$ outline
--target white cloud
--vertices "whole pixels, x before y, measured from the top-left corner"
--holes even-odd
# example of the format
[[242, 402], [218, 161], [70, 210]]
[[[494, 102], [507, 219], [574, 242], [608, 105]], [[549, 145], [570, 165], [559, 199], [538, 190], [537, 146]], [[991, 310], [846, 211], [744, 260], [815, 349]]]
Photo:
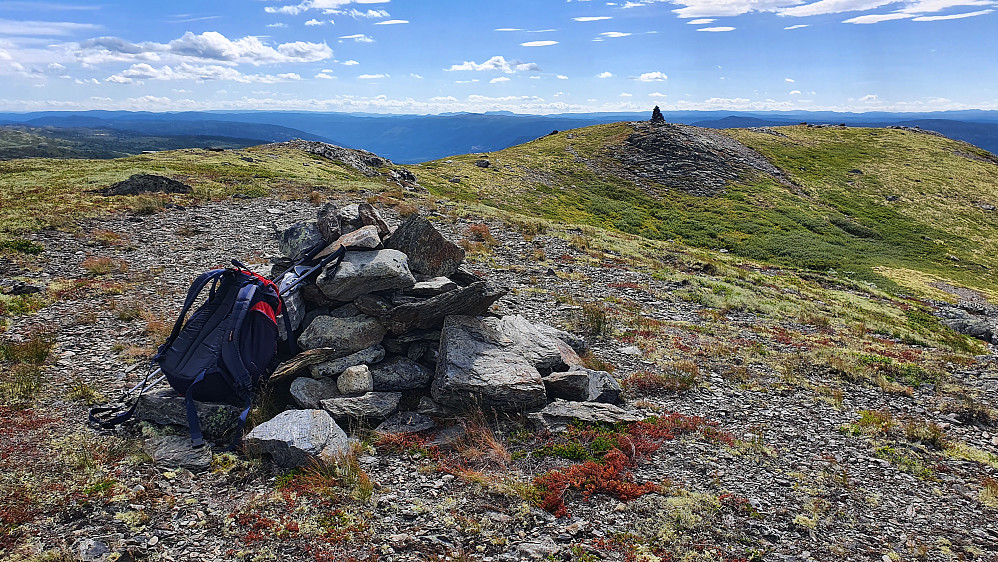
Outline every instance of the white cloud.
[[613, 77], [614, 76], [611, 72], [607, 71], [605, 71], [595, 76], [598, 78], [604, 79]]
[[414, 78], [415, 79], [422, 79], [425, 78], [421, 75], [414, 73], [410, 73], [410, 77]]
[[166, 44], [150, 42], [131, 43], [115, 37], [101, 37], [81, 41], [78, 45], [79, 49], [71, 54], [87, 67], [111, 61], [138, 62], [156, 62], [166, 59], [172, 59], [181, 62], [213, 62], [230, 65], [243, 64], [255, 65], [285, 63], [315, 62], [331, 58], [334, 52], [324, 43], [296, 42], [279, 44], [275, 47], [263, 43], [259, 38], [251, 36], [231, 41], [219, 32], [206, 32], [199, 35], [188, 32], [181, 37]]
[[329, 79], [327, 80], [335, 79], [335, 75], [332, 75], [332, 70], [325, 69], [320, 72], [313, 77], [319, 79]]
[[[770, 12], [786, 6], [792, 6], [799, 3], [799, 0], [667, 0], [681, 7], [672, 11], [682, 18], [710, 18], [736, 16], [755, 11], [760, 12]], [[662, 2], [666, 0], [641, 0], [637, 2], [629, 2], [629, 4], [646, 5]]]
[[632, 33], [624, 32], [611, 31], [609, 32], [603, 32], [599, 35], [603, 37], [616, 38], [630, 36]]
[[497, 77], [490, 80], [490, 83], [494, 83], [507, 82], [511, 79], [505, 76], [499, 76], [501, 77]]
[[979, 11], [939, 16], [921, 16], [913, 18], [912, 21], [923, 22], [948, 20], [968, 18], [969, 17], [974, 17], [994, 12], [993, 8]]
[[661, 72], [656, 71], [642, 74], [635, 79], [644, 82], [665, 81], [669, 77]]
[[783, 8], [778, 11], [780, 15], [800, 17], [827, 14], [839, 13], [851, 11], [864, 11], [874, 9], [889, 4], [894, 3], [898, 0], [820, 0], [816, 2], [808, 4]]
[[343, 61], [341, 64], [345, 66], [352, 66], [361, 64], [358, 61], [354, 60], [346, 60], [348, 61]]
[[339, 39], [342, 40], [352, 40], [356, 42], [367, 43], [374, 42], [374, 39], [363, 34], [351, 34], [353, 35], [340, 36]]
[[908, 4], [907, 6], [897, 11], [903, 13], [921, 14], [942, 11], [946, 9], [954, 7], [973, 6], [991, 6], [995, 4], [992, 0], [918, 0]]
[[798, 90], [793, 90], [789, 92], [789, 95], [800, 95], [802, 91]]
[[[337, 13], [346, 15], [355, 19], [366, 18], [372, 19], [377, 18], [386, 18], [391, 16], [387, 10], [378, 10], [370, 9], [365, 12], [355, 9], [351, 9], [347, 11], [338, 11]], [[331, 9], [330, 12], [334, 12]]]
[[174, 66], [166, 65], [159, 67], [154, 67], [146, 63], [138, 63], [123, 71], [108, 77], [105, 81], [126, 84], [144, 80], [192, 80], [200, 82], [217, 80], [222, 81], [232, 81], [242, 83], [272, 83], [284, 81], [295, 81], [301, 79], [300, 75], [293, 73], [284, 73], [276, 75], [258, 74], [245, 74], [231, 67], [219, 65], [197, 65], [186, 63]]
[[703, 25], [712, 23], [717, 20], [713, 18], [698, 18], [700, 19], [695, 19], [685, 22], [690, 25]]
[[89, 32], [101, 29], [101, 25], [70, 22], [23, 21], [0, 19], [0, 36], [22, 36], [26, 37], [45, 36], [68, 36], [80, 33]]
[[808, 27], [808, 24], [796, 24], [798, 25], [793, 25], [785, 27], [784, 26], [784, 30], [793, 30]]
[[268, 13], [274, 13], [296, 15], [314, 9], [321, 9], [328, 13], [335, 13], [339, 12], [338, 7], [354, 3], [361, 4], [373, 4], [388, 3], [390, 0], [306, 0], [296, 5], [272, 6], [265, 6], [264, 11]]
[[623, 93], [619, 94], [619, 97], [630, 98], [628, 97], [633, 97], [633, 94], [624, 92], [626, 93]]
[[795, 81], [794, 79], [790, 78], [784, 78], [785, 82], [792, 83], [796, 82]]
[[325, 21], [321, 21], [313, 18], [305, 22], [305, 26], [320, 26], [325, 24], [326, 22]]
[[648, 94], [648, 97], [657, 98], [666, 98], [667, 94], [657, 92], [653, 92]]
[[887, 14], [875, 14], [859, 16], [845, 20], [841, 23], [864, 24], [873, 24], [885, 21], [912, 18], [912, 14], [892, 13]]
[[411, 23], [407, 20], [393, 19], [392, 20], [388, 20], [377, 22], [376, 21], [375, 25], [387, 25], [406, 24]]
[[859, 98], [859, 101], [865, 101], [863, 102], [873, 101], [877, 101], [878, 99], [878, 95], [874, 94], [869, 94]]
[[557, 79], [562, 80], [568, 80], [569, 78], [568, 76], [564, 75], [557, 75]]
[[490, 58], [482, 63], [476, 63], [473, 61], [466, 61], [460, 64], [455, 64], [444, 70], [451, 71], [500, 71], [509, 74], [521, 71], [539, 71], [540, 67], [535, 63], [525, 63], [518, 61], [508, 61], [502, 56], [497, 55]]
[[532, 41], [519, 44], [525, 47], [538, 47], [549, 46], [553, 45], [558, 44], [558, 41], [548, 40], [544, 40], [540, 41]]
[[266, 27], [269, 28], [284, 28], [288, 27], [287, 24], [281, 22], [277, 22], [275, 23], [267, 24]]
[[584, 22], [608, 20], [613, 18], [610, 16], [584, 16], [582, 17], [577, 17], [571, 18], [575, 21], [580, 22]]
[[714, 27], [702, 28], [696, 30], [699, 32], [727, 32], [732, 31], [736, 29], [735, 27], [725, 26], [718, 27]]
[[391, 76], [387, 74], [377, 73], [379, 74], [363, 74], [358, 76], [358, 79], [364, 80], [373, 79], [378, 79], [387, 78]]

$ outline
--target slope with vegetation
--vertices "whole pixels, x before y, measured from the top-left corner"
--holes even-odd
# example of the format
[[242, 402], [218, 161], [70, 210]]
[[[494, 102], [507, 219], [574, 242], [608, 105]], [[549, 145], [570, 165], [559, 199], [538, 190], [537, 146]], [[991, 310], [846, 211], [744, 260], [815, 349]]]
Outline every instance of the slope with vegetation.
[[[813, 559], [976, 560], [997, 556], [998, 417], [990, 401], [998, 376], [993, 346], [951, 331], [933, 316], [934, 298], [955, 298], [937, 287], [973, 289], [993, 299], [993, 258], [980, 245], [996, 228], [990, 211], [998, 186], [991, 156], [968, 145], [908, 131], [796, 127], [728, 132], [728, 140], [691, 128], [675, 132], [698, 145], [699, 172], [727, 178], [713, 196], [692, 195], [700, 185], [662, 169], [657, 148], [635, 157], [632, 125], [613, 124], [559, 133], [496, 153], [457, 156], [412, 168], [427, 194], [304, 152], [269, 146], [220, 153], [181, 151], [102, 162], [38, 160], [0, 163], [0, 275], [43, 287], [40, 293], [0, 296], [0, 411], [9, 422], [0, 433], [0, 523], [0, 558], [61, 561], [91, 538], [131, 558], [332, 560], [525, 557], [519, 544], [563, 560], [787, 560], [807, 552]], [[464, 425], [464, 437], [443, 447], [419, 436], [379, 437], [358, 428], [363, 443], [346, 459], [285, 474], [256, 459], [220, 454], [207, 474], [159, 470], [139, 449], [155, 428], [102, 436], [80, 426], [87, 406], [136, 383], [143, 363], [164, 337], [189, 278], [234, 256], [254, 263], [277, 251], [271, 229], [314, 216], [315, 204], [375, 203], [392, 223], [418, 211], [466, 249], [471, 269], [512, 288], [497, 310], [555, 324], [586, 337], [593, 347], [586, 364], [614, 372], [632, 403], [650, 414], [648, 421], [624, 426], [575, 426], [565, 436], [535, 434], [523, 420], [481, 413], [443, 423]], [[94, 192], [140, 171], [170, 175], [195, 187], [191, 195], [103, 197]], [[256, 408], [273, 408], [283, 390], [276, 388]]]

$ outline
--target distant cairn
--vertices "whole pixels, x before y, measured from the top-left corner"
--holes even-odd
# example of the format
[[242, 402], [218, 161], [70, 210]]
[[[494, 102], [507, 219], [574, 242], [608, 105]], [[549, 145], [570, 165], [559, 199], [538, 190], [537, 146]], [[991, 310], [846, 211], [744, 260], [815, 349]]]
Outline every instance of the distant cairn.
[[665, 123], [665, 119], [661, 112], [660, 108], [656, 105], [653, 110], [651, 118], [651, 123]]

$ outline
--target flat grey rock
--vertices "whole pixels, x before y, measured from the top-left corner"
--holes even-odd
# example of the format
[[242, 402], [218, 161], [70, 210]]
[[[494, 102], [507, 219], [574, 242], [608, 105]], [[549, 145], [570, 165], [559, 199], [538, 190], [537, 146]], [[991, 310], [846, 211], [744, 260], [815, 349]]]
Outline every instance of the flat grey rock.
[[349, 442], [347, 436], [328, 413], [322, 410], [311, 409], [307, 410], [290, 410], [282, 412], [270, 420], [255, 427], [244, 439], [244, 445], [248, 454], [259, 456], [269, 455], [278, 466], [289, 468], [302, 466], [315, 458], [334, 458], [349, 451]]
[[347, 396], [328, 399], [321, 402], [322, 408], [337, 420], [346, 419], [360, 420], [365, 419], [386, 419], [397, 410], [403, 394], [399, 392], [369, 392], [358, 396]]
[[170, 468], [187, 468], [193, 470], [202, 470], [207, 468], [211, 465], [212, 455], [210, 447], [206, 445], [196, 448], [192, 446], [191, 438], [186, 435], [175, 435], [150, 438], [143, 443], [143, 451], [153, 459], [154, 463], [158, 466]]
[[426, 281], [418, 282], [413, 286], [405, 291], [406, 294], [415, 296], [430, 297], [439, 295], [458, 288], [458, 284], [446, 277], [435, 277]]
[[[140, 397], [135, 413], [135, 418], [141, 421], [147, 421], [160, 425], [175, 425], [187, 427], [185, 398], [171, 388], [166, 388], [155, 391], [149, 391]], [[223, 403], [214, 403], [195, 401], [196, 409], [202, 432], [206, 437], [214, 439], [222, 437], [233, 429], [237, 425], [241, 410], [235, 406]]]
[[373, 379], [374, 390], [383, 391], [394, 391], [409, 390], [428, 387], [434, 374], [431, 370], [407, 357], [394, 357], [376, 365], [371, 371]]
[[609, 423], [641, 421], [648, 416], [638, 411], [626, 410], [614, 405], [594, 402], [574, 402], [557, 400], [539, 411], [527, 415], [535, 427], [555, 433], [565, 431], [572, 422], [576, 420], [593, 423]]
[[358, 315], [346, 318], [326, 317], [316, 318], [305, 330], [298, 339], [299, 346], [303, 349], [328, 348], [344, 356], [369, 348], [381, 342], [386, 332], [385, 328], [378, 319], [365, 315]]
[[337, 268], [328, 268], [316, 279], [316, 284], [328, 298], [340, 301], [350, 301], [368, 293], [385, 290], [404, 289], [415, 285], [415, 279], [409, 268], [407, 255], [393, 248], [384, 250], [348, 252]]
[[340, 358], [330, 360], [309, 367], [312, 377], [319, 378], [335, 377], [350, 367], [363, 364], [370, 365], [374, 364], [384, 359], [385, 355], [385, 349], [380, 345], [375, 345]]
[[321, 409], [320, 402], [325, 399], [334, 397], [339, 395], [337, 384], [333, 379], [321, 379], [317, 380], [309, 377], [298, 377], [292, 383], [290, 389], [290, 393], [295, 403], [300, 407], [306, 409]]
[[585, 401], [609, 403], [616, 403], [620, 401], [621, 388], [619, 384], [608, 372], [593, 370], [577, 366], [566, 372], [556, 372], [544, 378], [544, 382], [549, 398], [555, 398], [570, 401]]
[[377, 426], [375, 431], [380, 433], [399, 434], [404, 434], [415, 433], [436, 427], [435, 422], [430, 418], [422, 414], [415, 412], [398, 412]]

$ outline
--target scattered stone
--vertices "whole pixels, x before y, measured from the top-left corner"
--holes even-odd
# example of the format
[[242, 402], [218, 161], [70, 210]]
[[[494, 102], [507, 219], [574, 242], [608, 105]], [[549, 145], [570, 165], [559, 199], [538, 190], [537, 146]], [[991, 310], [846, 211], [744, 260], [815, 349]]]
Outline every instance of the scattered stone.
[[30, 285], [24, 282], [10, 279], [0, 279], [0, 294], [15, 296], [31, 294], [41, 292], [43, 288], [38, 286]]
[[281, 254], [293, 261], [297, 261], [303, 257], [311, 250], [323, 242], [323, 237], [319, 230], [317, 220], [296, 223], [281, 233], [279, 241], [279, 247]]
[[349, 443], [347, 436], [326, 411], [315, 409], [307, 410], [291, 410], [280, 413], [272, 419], [257, 426], [244, 438], [244, 445], [248, 455], [269, 455], [278, 466], [289, 468], [302, 466], [314, 458], [334, 458], [348, 451]]
[[490, 165], [490, 161], [485, 159], [478, 159], [480, 160], [476, 160], [475, 164], [477, 167], [484, 168], [488, 168]]
[[356, 365], [345, 369], [339, 376], [336, 381], [336, 385], [340, 393], [345, 395], [371, 392], [375, 387], [371, 372], [367, 365]]
[[[170, 387], [144, 393], [139, 397], [134, 416], [137, 420], [150, 422], [160, 425], [188, 426], [185, 398]], [[201, 430], [206, 437], [214, 439], [223, 437], [237, 425], [241, 412], [239, 408], [230, 404], [195, 401], [195, 405]]]
[[537, 368], [520, 353], [515, 342], [503, 331], [505, 319], [458, 316], [446, 318], [441, 336], [440, 355], [431, 391], [434, 402], [453, 409], [478, 406], [494, 408], [505, 411], [519, 411], [541, 406], [547, 401], [543, 382]]
[[433, 377], [433, 371], [407, 357], [394, 357], [376, 365], [372, 371], [374, 390], [382, 391], [397, 391], [424, 388], [428, 386]]
[[619, 384], [608, 372], [592, 370], [581, 367], [574, 367], [571, 371], [554, 373], [544, 378], [544, 384], [549, 398], [556, 398], [569, 401], [585, 401], [611, 403], [618, 403], [620, 399], [621, 388]]
[[77, 560], [84, 562], [102, 562], [106, 560], [111, 553], [109, 547], [102, 541], [90, 538], [84, 538], [77, 541], [72, 548]]
[[639, 356], [643, 355], [642, 350], [637, 346], [628, 346], [624, 347], [618, 348], [618, 352], [625, 355], [635, 356]]
[[135, 195], [154, 192], [165, 193], [190, 193], [192, 189], [189, 185], [163, 176], [150, 174], [134, 174], [126, 180], [116, 183], [105, 189], [98, 192], [103, 196], [114, 196]]
[[415, 279], [410, 271], [406, 254], [393, 249], [383, 249], [385, 250], [348, 252], [338, 268], [325, 270], [316, 280], [316, 284], [328, 298], [341, 301], [350, 301], [362, 295], [377, 291], [409, 288], [415, 284]]
[[298, 377], [291, 383], [290, 392], [292, 398], [298, 406], [304, 409], [321, 409], [320, 402], [325, 399], [339, 396], [338, 385], [333, 379], [315, 379], [308, 377]]
[[410, 266], [414, 272], [434, 277], [441, 276], [449, 276], [455, 272], [465, 257], [465, 251], [455, 244], [445, 239], [425, 217], [413, 215], [400, 225], [385, 242], [385, 247], [403, 252], [408, 256]]
[[209, 446], [194, 447], [190, 437], [185, 435], [171, 435], [169, 436], [154, 437], [146, 440], [143, 445], [143, 451], [153, 459], [154, 463], [158, 466], [170, 468], [187, 468], [193, 470], [201, 470], [209, 467], [212, 459], [212, 453]]
[[409, 434], [427, 430], [436, 427], [435, 423], [431, 418], [416, 412], [398, 412], [377, 426], [375, 431], [380, 433], [399, 434]]
[[528, 559], [533, 560], [552, 559], [561, 551], [561, 547], [558, 546], [550, 536], [544, 535], [539, 538], [521, 542], [511, 547], [504, 556], [511, 560], [521, 560]]
[[386, 322], [387, 327], [395, 334], [403, 334], [414, 329], [425, 329], [440, 326], [446, 317], [456, 315], [476, 316], [487, 312], [491, 305], [508, 292], [508, 288], [495, 286], [488, 282], [483, 281], [469, 286], [449, 291], [421, 302], [404, 304], [394, 308]]
[[336, 419], [353, 419], [357, 420], [368, 419], [386, 419], [397, 410], [402, 397], [402, 392], [369, 392], [359, 396], [337, 397], [321, 401], [322, 408]]
[[557, 400], [538, 412], [529, 414], [528, 417], [538, 429], [543, 429], [554, 433], [565, 431], [572, 422], [577, 420], [590, 423], [611, 423], [641, 421], [647, 416], [637, 411], [625, 410], [615, 405], [595, 402], [573, 402]]
[[384, 359], [385, 355], [385, 348], [381, 345], [374, 345], [374, 346], [343, 357], [323, 362], [309, 367], [312, 377], [317, 378], [321, 378], [334, 377], [340, 374], [350, 367], [363, 364], [370, 365], [378, 362]]
[[298, 339], [299, 346], [303, 349], [328, 348], [335, 350], [338, 356], [345, 356], [371, 347], [380, 343], [386, 332], [385, 328], [379, 320], [365, 315], [359, 315], [347, 318], [320, 317], [311, 323]]

